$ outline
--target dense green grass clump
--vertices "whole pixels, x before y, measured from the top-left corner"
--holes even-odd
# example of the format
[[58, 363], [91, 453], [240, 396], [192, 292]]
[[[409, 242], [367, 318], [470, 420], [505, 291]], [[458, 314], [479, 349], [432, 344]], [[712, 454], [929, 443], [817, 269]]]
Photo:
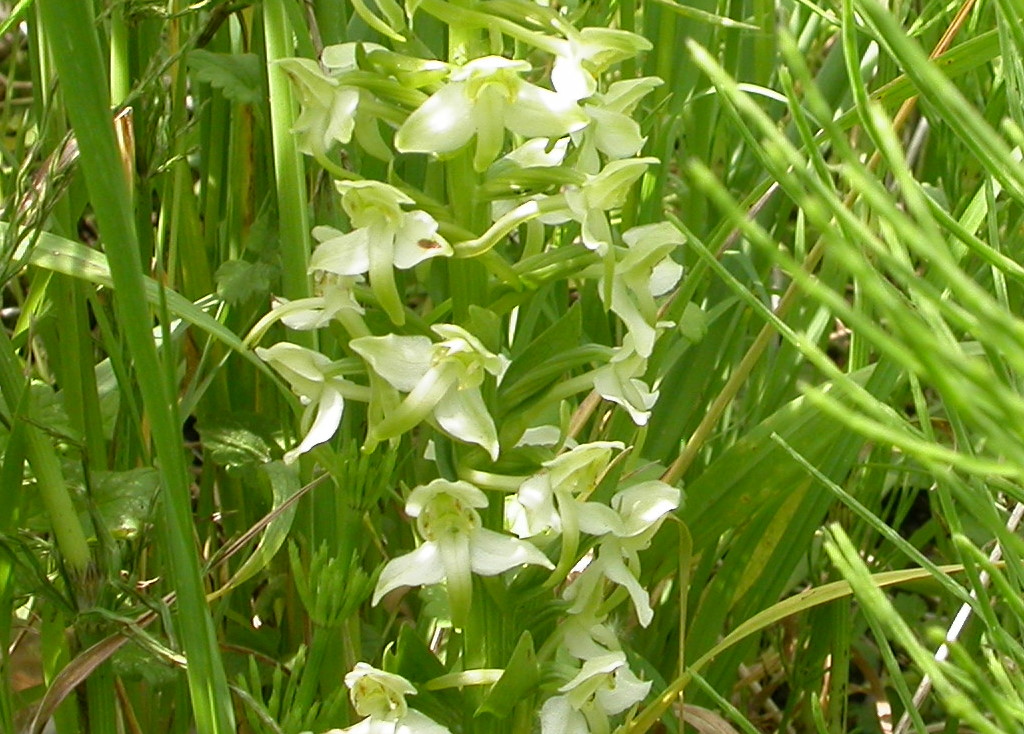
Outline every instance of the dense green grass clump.
[[5, 285], [0, 343], [0, 732], [389, 732], [1013, 732], [1024, 728], [1021, 518], [1024, 513], [1024, 227], [1024, 37], [1021, 0], [973, 5], [649, 0], [555, 6], [530, 0], [209, 3], [23, 1], [4, 8], [0, 271]]

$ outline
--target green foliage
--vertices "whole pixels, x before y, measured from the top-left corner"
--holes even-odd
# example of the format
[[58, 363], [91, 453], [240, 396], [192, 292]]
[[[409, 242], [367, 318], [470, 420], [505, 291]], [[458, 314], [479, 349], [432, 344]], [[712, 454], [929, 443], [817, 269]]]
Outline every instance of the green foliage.
[[[87, 4], [36, 0], [4, 13], [0, 244], [5, 283], [0, 346], [0, 643], [0, 732], [39, 732], [51, 716], [57, 732], [248, 731], [299, 734], [381, 726], [421, 732], [880, 731], [891, 707], [894, 731], [1017, 731], [1024, 720], [1022, 560], [1024, 215], [1021, 0], [964, 8], [935, 2], [615, 2], [543, 4], [529, 0]], [[109, 102], [131, 109], [113, 126]]]

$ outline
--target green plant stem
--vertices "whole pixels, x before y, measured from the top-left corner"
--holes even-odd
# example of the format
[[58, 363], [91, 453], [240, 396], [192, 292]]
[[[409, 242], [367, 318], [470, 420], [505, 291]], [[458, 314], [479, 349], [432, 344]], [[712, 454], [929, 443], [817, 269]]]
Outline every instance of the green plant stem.
[[[285, 72], [273, 62], [294, 55], [290, 40], [292, 36], [283, 0], [269, 0], [263, 4], [265, 43], [269, 77], [270, 105], [276, 193], [277, 195], [282, 267], [282, 294], [290, 300], [310, 296], [309, 278], [307, 272], [310, 247], [310, 229], [307, 208], [304, 162], [291, 130], [294, 120], [293, 101], [290, 83]], [[312, 347], [312, 333], [296, 334], [293, 340]]]
[[[23, 428], [26, 441], [26, 453], [36, 479], [36, 484], [65, 564], [78, 577], [84, 575], [92, 562], [86, 534], [81, 524], [61, 468], [60, 460], [48, 437], [33, 423], [26, 423]], [[5, 330], [0, 329], [0, 391], [8, 402], [7, 406], [12, 420], [18, 421], [17, 409], [31, 401], [18, 399], [28, 387], [20, 372], [20, 361]]]

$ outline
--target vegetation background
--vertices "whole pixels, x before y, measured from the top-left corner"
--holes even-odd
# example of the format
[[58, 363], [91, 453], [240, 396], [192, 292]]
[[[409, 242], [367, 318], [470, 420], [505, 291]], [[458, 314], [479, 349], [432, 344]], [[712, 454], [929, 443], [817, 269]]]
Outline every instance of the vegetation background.
[[[594, 559], [595, 538], [546, 547], [562, 574], [549, 583], [539, 567], [473, 580], [473, 621], [452, 625], [458, 607], [437, 585], [370, 604], [381, 566], [420, 543], [404, 506], [412, 489], [438, 478], [479, 480], [494, 498], [511, 495], [567, 442], [618, 441], [628, 447], [583, 493], [606, 502], [625, 480], [664, 481], [683, 498], [630, 568], [650, 595], [653, 623], [612, 583], [601, 610], [629, 667], [651, 690], [624, 710], [593, 714], [597, 693], [620, 683], [604, 677], [572, 709], [589, 713], [580, 731], [1011, 732], [1024, 730], [1024, 547], [1017, 532], [1024, 501], [1024, 265], [1024, 1], [841, 0], [601, 0], [543, 5], [520, 0], [355, 1], [24, 0], [4, 3], [0, 48], [3, 328], [0, 332], [0, 732], [321, 732], [356, 724], [367, 712], [350, 706], [344, 678], [360, 660], [403, 676], [419, 691], [409, 704], [455, 732], [527, 732], [542, 728], [538, 712], [568, 686], [562, 636], [567, 560]], [[484, 247], [500, 202], [559, 197], [591, 180], [579, 157], [535, 170], [489, 164], [522, 140], [510, 134], [488, 161], [470, 147], [439, 157], [393, 150], [391, 135], [443, 81], [443, 66], [493, 54], [529, 60], [529, 80], [548, 87], [551, 60], [531, 33], [565, 41], [584, 28], [631, 30], [647, 41], [594, 71], [601, 92], [617, 81], [657, 76], [663, 83], [625, 108], [642, 130], [644, 161], [605, 210], [615, 246], [586, 248], [580, 219], [518, 221]], [[328, 355], [313, 376], [320, 386], [343, 377], [395, 410], [399, 400], [349, 346], [360, 330], [435, 338], [431, 325], [457, 323], [511, 362], [501, 383], [481, 376], [503, 451], [499, 460], [429, 419], [418, 431], [380, 429], [379, 405], [350, 390], [334, 436], [292, 464], [282, 461], [310, 427], [288, 377], [253, 350], [283, 339]], [[332, 178], [388, 181], [436, 219], [456, 254], [397, 272], [401, 301], [391, 305], [380, 268], [357, 291], [366, 321], [295, 332], [269, 316], [272, 297], [317, 298], [308, 267], [315, 225], [350, 226]], [[643, 312], [658, 341], [633, 376], [660, 393], [643, 426], [593, 386], [635, 329], [608, 300], [613, 279], [636, 292], [649, 282], [624, 280], [622, 233], [668, 220], [679, 234], [670, 254], [682, 277]], [[360, 110], [355, 142], [314, 151], [292, 132], [313, 95], [283, 58], [319, 59], [323, 48], [355, 41]], [[526, 427], [556, 427], [554, 448], [515, 447]], [[502, 532], [502, 500], [476, 517]]]

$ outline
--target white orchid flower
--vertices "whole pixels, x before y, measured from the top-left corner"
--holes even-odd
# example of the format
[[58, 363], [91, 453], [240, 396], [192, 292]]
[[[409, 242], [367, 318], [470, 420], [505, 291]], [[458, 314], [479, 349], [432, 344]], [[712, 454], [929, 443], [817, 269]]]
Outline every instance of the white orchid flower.
[[582, 241], [588, 249], [594, 250], [603, 256], [609, 252], [613, 240], [607, 212], [623, 205], [632, 185], [645, 173], [648, 166], [659, 162], [657, 158], [645, 157], [611, 162], [595, 175], [587, 175], [584, 184], [566, 187], [563, 194], [566, 205], [561, 214], [582, 224]]
[[625, 408], [636, 425], [646, 425], [659, 396], [659, 390], [650, 388], [642, 379], [647, 367], [647, 359], [638, 354], [632, 343], [632, 336], [628, 333], [623, 344], [607, 364], [595, 370], [593, 374], [594, 389], [604, 398]]
[[577, 31], [570, 29], [566, 40], [556, 40], [552, 42], [556, 50], [556, 57], [551, 74], [552, 85], [558, 93], [575, 100], [591, 97], [597, 90], [597, 77], [615, 64], [633, 57], [652, 48], [651, 43], [644, 37], [626, 30], [595, 27], [588, 27]]
[[350, 689], [350, 698], [357, 713], [365, 717], [362, 721], [348, 728], [328, 730], [325, 734], [450, 734], [450, 730], [417, 711], [408, 708], [405, 697], [416, 694], [416, 688], [404, 677], [377, 669], [360, 661], [345, 677], [346, 686]]
[[558, 690], [564, 695], [554, 696], [546, 701], [540, 712], [542, 734], [605, 734], [610, 731], [609, 717], [618, 714], [639, 702], [649, 693], [652, 681], [640, 681], [629, 669], [624, 652], [617, 651], [585, 661], [577, 675]]
[[610, 534], [627, 542], [628, 547], [638, 551], [648, 547], [652, 538], [667, 515], [680, 506], [681, 494], [679, 489], [658, 480], [648, 480], [619, 491], [613, 497], [610, 506], [588, 501], [581, 510], [579, 518], [581, 530], [589, 534], [600, 536]]
[[355, 115], [360, 97], [360, 90], [344, 85], [324, 72], [319, 64], [309, 59], [299, 58], [286, 58], [276, 62], [289, 76], [298, 94], [300, 113], [293, 125], [291, 132], [296, 135], [299, 151], [315, 157], [322, 157], [337, 143], [346, 144], [351, 140], [355, 126]]
[[321, 64], [302, 58], [286, 58], [276, 62], [289, 75], [298, 94], [301, 112], [293, 124], [292, 133], [297, 136], [299, 150], [322, 161], [335, 144], [348, 144], [354, 135], [361, 148], [375, 157], [385, 161], [391, 161], [392, 153], [381, 137], [377, 115], [382, 107], [370, 92], [360, 87], [345, 83], [345, 74], [358, 70], [356, 59], [356, 49], [360, 44], [367, 51], [384, 48], [376, 44], [354, 42], [325, 47], [321, 57]]
[[587, 660], [603, 656], [609, 653], [621, 650], [618, 634], [608, 625], [598, 621], [596, 617], [586, 614], [572, 614], [563, 622], [560, 629], [562, 633], [562, 649], [577, 660]]
[[374, 372], [398, 391], [408, 394], [401, 404], [390, 410], [384, 420], [371, 427], [368, 445], [401, 435], [431, 415], [443, 431], [455, 438], [481, 446], [496, 460], [499, 452], [497, 433], [493, 420], [486, 408], [480, 389], [486, 374], [498, 375], [504, 367], [502, 359], [485, 348], [480, 341], [459, 326], [441, 324], [431, 329], [442, 338], [442, 342], [432, 342], [428, 337], [395, 335], [360, 337], [351, 341], [350, 346], [367, 361]]
[[381, 306], [396, 325], [404, 322], [403, 305], [395, 284], [393, 268], [409, 269], [429, 258], [452, 255], [452, 247], [437, 233], [438, 221], [421, 210], [405, 211], [401, 206], [415, 203], [412, 199], [393, 186], [375, 181], [339, 181], [336, 186], [342, 195], [342, 204], [350, 219], [354, 230], [344, 233], [327, 225], [313, 228], [313, 236], [321, 243], [313, 252], [309, 266], [310, 272], [322, 271], [344, 276], [353, 276], [369, 272], [371, 287]]
[[599, 544], [594, 558], [563, 592], [563, 598], [570, 602], [569, 613], [594, 615], [607, 597], [604, 588], [606, 581], [622, 587], [626, 590], [632, 602], [641, 626], [647, 627], [653, 619], [654, 613], [650, 605], [650, 596], [638, 581], [639, 561], [636, 551], [614, 536], [607, 536]]
[[564, 597], [571, 602], [570, 613], [594, 612], [604, 599], [603, 586], [606, 580], [625, 588], [632, 601], [641, 625], [647, 627], [653, 618], [649, 595], [637, 578], [640, 567], [638, 551], [646, 549], [666, 516], [679, 506], [681, 494], [678, 489], [657, 480], [650, 480], [627, 488], [614, 495], [609, 507], [595, 502], [589, 502], [578, 510], [580, 529], [590, 534], [602, 536], [596, 556], [577, 578], [565, 590]]
[[395, 136], [395, 146], [399, 151], [444, 154], [459, 150], [476, 137], [474, 166], [477, 171], [484, 171], [500, 154], [507, 130], [527, 138], [560, 138], [587, 125], [587, 117], [572, 98], [525, 82], [520, 75], [530, 69], [528, 62], [495, 56], [488, 56], [473, 60], [453, 70], [448, 83], [412, 112]]
[[331, 361], [319, 352], [283, 341], [268, 348], [256, 348], [256, 354], [265, 361], [287, 381], [306, 407], [301, 422], [307, 433], [296, 447], [285, 453], [284, 458], [285, 463], [292, 463], [302, 454], [333, 437], [340, 423], [344, 406], [344, 392], [367, 399], [367, 389], [330, 374]]
[[[646, 358], [651, 356], [659, 328], [670, 328], [673, 322], [658, 321], [658, 307], [654, 299], [673, 289], [682, 276], [683, 267], [671, 258], [672, 251], [685, 242], [679, 230], [667, 221], [632, 228], [622, 235], [629, 248], [617, 259], [612, 280], [609, 284], [603, 276], [599, 281], [598, 292], [607, 307], [622, 319], [630, 333], [637, 355]], [[606, 293], [610, 293], [610, 304], [606, 299]]]
[[525, 541], [483, 528], [478, 510], [488, 506], [488, 499], [481, 490], [468, 482], [437, 479], [413, 490], [406, 503], [406, 513], [416, 519], [417, 531], [424, 542], [413, 552], [390, 560], [382, 570], [372, 600], [374, 606], [388, 592], [403, 586], [422, 586], [446, 582], [454, 625], [461, 627], [468, 616], [472, 592], [472, 574], [493, 576], [516, 567], [529, 564], [552, 568], [551, 562], [537, 548]]
[[592, 122], [585, 128], [572, 134], [573, 142], [580, 150], [577, 161], [577, 170], [588, 173], [595, 173], [600, 169], [599, 152], [611, 160], [628, 158], [637, 154], [647, 139], [642, 136], [639, 124], [631, 117], [633, 111], [642, 98], [664, 82], [654, 76], [616, 82], [611, 85], [606, 93], [595, 95], [582, 106]]
[[353, 286], [363, 279], [358, 276], [339, 276], [318, 270], [314, 275], [314, 287], [316, 295], [302, 299], [290, 300], [276, 297], [272, 305], [274, 316], [289, 328], [296, 330], [312, 330], [324, 327], [347, 311], [357, 315], [361, 315], [365, 312], [353, 296]]
[[576, 533], [576, 507], [583, 503], [576, 498], [580, 493], [592, 491], [597, 480], [608, 466], [613, 451], [623, 449], [623, 443], [602, 441], [582, 444], [544, 463], [544, 469], [530, 477], [521, 485], [514, 499], [509, 505], [510, 527], [520, 538], [531, 537], [551, 530], [557, 533], [565, 531]]

